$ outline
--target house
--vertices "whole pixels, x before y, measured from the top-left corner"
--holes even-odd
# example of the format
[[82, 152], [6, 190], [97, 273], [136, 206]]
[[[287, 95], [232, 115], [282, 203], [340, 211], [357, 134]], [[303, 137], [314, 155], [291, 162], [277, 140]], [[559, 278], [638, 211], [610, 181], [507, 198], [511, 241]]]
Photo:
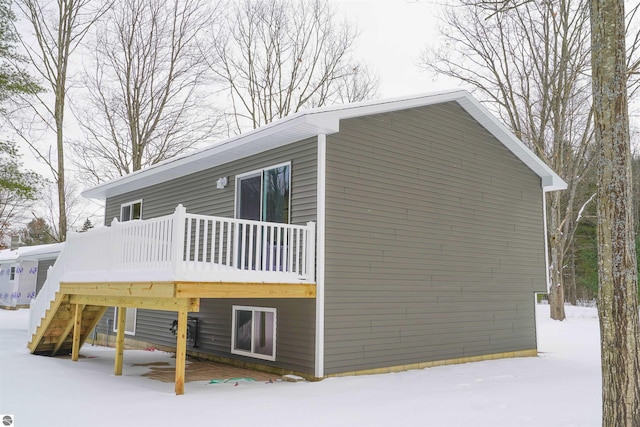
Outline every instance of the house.
[[[494, 358], [536, 355], [534, 293], [547, 291], [545, 220], [545, 192], [564, 189], [567, 185], [466, 91], [456, 91], [308, 110], [181, 157], [172, 159], [84, 191], [86, 197], [104, 200], [107, 226], [69, 237], [63, 256], [66, 265], [50, 276], [55, 289], [39, 302], [41, 313], [65, 311], [68, 324], [47, 330], [48, 318], [32, 312], [30, 351], [43, 354], [71, 348], [73, 358], [92, 327], [107, 331], [117, 325], [115, 374], [121, 373], [123, 340], [176, 349], [176, 393], [182, 393], [185, 352], [237, 363], [318, 378], [355, 373], [383, 372]], [[69, 326], [74, 318], [83, 328]]]
[[9, 308], [26, 308], [44, 283], [48, 269], [55, 261], [64, 244], [52, 244], [20, 247], [15, 249], [0, 250], [0, 307]]

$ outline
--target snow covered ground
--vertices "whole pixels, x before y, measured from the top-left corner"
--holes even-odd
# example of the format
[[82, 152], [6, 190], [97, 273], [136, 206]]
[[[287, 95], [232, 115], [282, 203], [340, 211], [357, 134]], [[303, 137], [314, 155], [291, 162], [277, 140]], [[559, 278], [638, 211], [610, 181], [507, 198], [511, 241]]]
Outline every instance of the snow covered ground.
[[0, 310], [0, 414], [13, 414], [15, 427], [64, 426], [254, 426], [516, 426], [599, 426], [601, 417], [599, 333], [596, 308], [567, 307], [568, 320], [560, 323], [549, 320], [549, 306], [537, 305], [537, 321], [540, 356], [536, 358], [507, 359], [417, 370], [400, 373], [327, 379], [316, 383], [250, 382], [211, 384], [204, 382], [190, 382], [185, 385], [185, 395], [175, 396], [173, 383], [165, 383], [140, 376], [147, 368], [131, 365], [159, 361], [173, 361], [167, 352], [125, 351], [123, 377], [113, 376], [114, 349], [85, 345], [81, 350], [82, 357], [76, 364], [70, 360], [30, 355], [26, 347], [28, 310], [8, 311]]

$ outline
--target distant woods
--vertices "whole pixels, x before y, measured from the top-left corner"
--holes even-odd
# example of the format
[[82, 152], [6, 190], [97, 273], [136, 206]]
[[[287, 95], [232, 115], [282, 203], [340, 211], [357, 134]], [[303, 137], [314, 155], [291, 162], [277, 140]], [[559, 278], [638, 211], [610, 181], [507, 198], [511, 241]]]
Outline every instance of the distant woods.
[[[594, 133], [591, 73], [589, 1], [525, 2], [511, 3], [514, 7], [504, 8], [505, 3], [471, 0], [453, 0], [443, 14], [439, 29], [440, 35], [436, 44], [423, 52], [421, 66], [437, 75], [441, 74], [461, 81], [530, 148], [568, 183], [567, 190], [547, 193], [547, 229], [549, 237], [549, 264], [551, 317], [558, 320], [564, 320], [564, 302], [575, 304], [580, 300], [592, 301], [598, 293], [598, 269], [596, 243], [596, 195], [597, 185], [596, 162], [597, 147]], [[640, 19], [636, 8], [628, 12], [628, 40], [627, 53], [629, 93], [634, 94], [639, 86], [640, 35], [639, 31]]]

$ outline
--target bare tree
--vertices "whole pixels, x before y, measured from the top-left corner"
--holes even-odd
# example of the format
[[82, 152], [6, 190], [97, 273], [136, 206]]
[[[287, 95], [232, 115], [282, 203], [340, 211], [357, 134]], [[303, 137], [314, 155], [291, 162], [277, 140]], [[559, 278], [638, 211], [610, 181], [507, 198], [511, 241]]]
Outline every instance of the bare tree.
[[460, 0], [446, 14], [441, 34], [445, 41], [444, 47], [437, 51], [427, 51], [423, 56], [422, 65], [432, 71], [454, 77], [471, 86], [519, 137], [568, 182], [568, 191], [547, 193], [547, 207], [549, 238], [551, 318], [561, 320], [565, 319], [564, 305], [563, 270], [566, 255], [578, 223], [575, 212], [590, 197], [577, 190], [593, 163], [590, 83], [587, 74], [589, 65], [588, 44], [588, 11], [586, 1], [526, 2], [517, 7], [502, 9], [502, 2], [483, 4], [482, 8], [473, 0]]
[[17, 129], [17, 133], [34, 151], [37, 155], [49, 168], [57, 185], [58, 205], [58, 241], [65, 241], [67, 232], [67, 218], [65, 186], [65, 138], [64, 134], [65, 114], [68, 86], [68, 70], [72, 55], [95, 20], [104, 13], [109, 5], [97, 0], [60, 0], [53, 2], [42, 0], [17, 0], [16, 5], [33, 29], [33, 38], [23, 34], [21, 38], [21, 42], [28, 56], [44, 85], [52, 91], [53, 99], [45, 94], [36, 95], [36, 102], [28, 98], [24, 100], [34, 113], [33, 123], [39, 122], [45, 125], [46, 130], [55, 133], [55, 141], [53, 158], [51, 147], [43, 149], [27, 130]]
[[340, 103], [351, 103], [360, 101], [370, 99], [376, 96], [379, 85], [379, 77], [373, 73], [363, 64], [355, 64], [347, 67], [348, 72], [339, 77], [337, 84], [338, 88], [336, 101]]
[[85, 103], [74, 104], [77, 117], [85, 136], [84, 140], [74, 144], [77, 166], [95, 183], [132, 172], [187, 151], [212, 133], [216, 126], [213, 109], [206, 99], [211, 90], [205, 87], [207, 66], [196, 43], [204, 28], [212, 22], [217, 11], [205, 0], [123, 0], [116, 3], [95, 27], [96, 35], [89, 49], [94, 61], [85, 72], [85, 82], [88, 92]]
[[333, 9], [325, 0], [307, 0], [296, 2], [281, 0], [247, 0], [228, 4], [228, 13], [220, 29], [215, 30], [215, 42], [203, 46], [203, 50], [213, 50], [209, 64], [221, 82], [231, 104], [231, 110], [227, 114], [229, 131], [240, 133], [246, 127], [255, 128], [305, 108], [321, 106], [342, 100], [357, 101], [375, 97], [378, 87], [377, 78], [373, 77], [366, 67], [352, 59], [352, 53], [357, 33], [348, 22], [338, 22]]
[[640, 339], [638, 305], [637, 261], [636, 257], [634, 228], [630, 139], [627, 90], [629, 71], [634, 69], [628, 64], [625, 43], [625, 23], [624, 0], [590, 0], [590, 7], [595, 138], [598, 148], [598, 189], [597, 193], [599, 288], [598, 304], [601, 338], [603, 401], [602, 426], [640, 426]]

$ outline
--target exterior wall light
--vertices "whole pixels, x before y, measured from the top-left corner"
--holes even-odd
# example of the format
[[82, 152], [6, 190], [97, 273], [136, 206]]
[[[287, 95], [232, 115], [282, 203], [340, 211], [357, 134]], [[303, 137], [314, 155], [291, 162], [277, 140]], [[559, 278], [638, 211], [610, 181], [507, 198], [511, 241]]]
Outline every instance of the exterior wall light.
[[216, 183], [216, 187], [217, 189], [221, 189], [225, 188], [228, 182], [228, 181], [227, 177], [222, 177], [218, 179]]

